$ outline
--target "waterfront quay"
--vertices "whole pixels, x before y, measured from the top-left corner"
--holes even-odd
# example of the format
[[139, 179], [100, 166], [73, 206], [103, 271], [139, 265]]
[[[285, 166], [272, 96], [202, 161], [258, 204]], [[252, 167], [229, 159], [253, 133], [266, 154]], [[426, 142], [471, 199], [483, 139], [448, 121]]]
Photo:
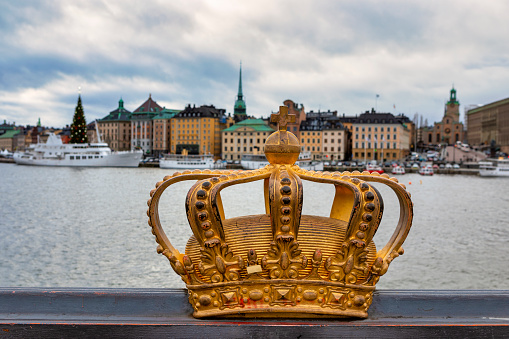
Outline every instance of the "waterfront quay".
[[[440, 168], [433, 170], [435, 174], [462, 175], [479, 175], [479, 168], [466, 168], [452, 169]], [[362, 166], [324, 166], [324, 171], [333, 172], [342, 172], [347, 171], [351, 172], [356, 171], [362, 172], [366, 169]], [[158, 168], [159, 166], [157, 162], [147, 162], [145, 163], [140, 163], [140, 167], [154, 168]], [[226, 164], [226, 169], [242, 169], [242, 165], [234, 163]], [[419, 173], [419, 169], [413, 168], [405, 168], [406, 173]], [[391, 174], [391, 167], [383, 167], [385, 173]]]
[[[459, 168], [455, 169], [443, 168], [439, 168], [434, 170], [434, 174], [464, 175], [479, 175], [479, 168]], [[350, 171], [348, 172], [357, 171], [362, 172], [366, 169], [362, 166], [324, 166], [325, 171], [333, 172], [337, 171], [339, 172]], [[419, 168], [414, 168], [410, 167], [405, 169], [406, 173], [419, 173]], [[382, 167], [383, 171], [391, 176], [392, 176], [391, 171], [392, 167], [387, 166]]]

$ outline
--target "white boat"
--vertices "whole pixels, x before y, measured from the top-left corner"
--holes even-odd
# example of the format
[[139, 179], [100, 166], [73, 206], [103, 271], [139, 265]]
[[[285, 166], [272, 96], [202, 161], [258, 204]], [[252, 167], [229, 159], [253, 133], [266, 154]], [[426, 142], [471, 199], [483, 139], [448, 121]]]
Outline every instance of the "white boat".
[[479, 162], [479, 175], [485, 177], [509, 177], [509, 159], [492, 159], [494, 160]]
[[432, 167], [430, 166], [424, 166], [420, 168], [419, 173], [419, 174], [424, 175], [428, 175], [430, 176], [434, 174], [434, 171]]
[[64, 144], [59, 136], [51, 132], [46, 143], [39, 143], [30, 145], [25, 152], [15, 152], [13, 156], [14, 161], [19, 165], [54, 166], [89, 167], [138, 167], [140, 161], [143, 155], [142, 151], [133, 151], [113, 152], [106, 143]]
[[401, 175], [406, 173], [405, 168], [401, 166], [395, 166], [394, 168], [393, 166], [391, 173], [395, 175]]
[[226, 167], [226, 162], [220, 160], [214, 161], [212, 154], [206, 155], [188, 155], [166, 154], [163, 158], [159, 159], [159, 167], [167, 169], [220, 169]]
[[0, 157], [7, 158], [13, 158], [13, 153], [9, 152], [6, 148], [5, 150], [0, 151]]
[[382, 166], [377, 165], [376, 162], [371, 162], [367, 164], [366, 165], [366, 171], [370, 172], [371, 173], [376, 172], [380, 174], [384, 173], [384, 170], [380, 167]]
[[[246, 154], [242, 155], [241, 162], [242, 169], [251, 170], [262, 168], [270, 164], [269, 163], [264, 154]], [[323, 171], [324, 167], [323, 162], [319, 161], [315, 161], [311, 159], [311, 153], [307, 152], [301, 152], [298, 159], [295, 164], [301, 168], [306, 170], [319, 171]]]

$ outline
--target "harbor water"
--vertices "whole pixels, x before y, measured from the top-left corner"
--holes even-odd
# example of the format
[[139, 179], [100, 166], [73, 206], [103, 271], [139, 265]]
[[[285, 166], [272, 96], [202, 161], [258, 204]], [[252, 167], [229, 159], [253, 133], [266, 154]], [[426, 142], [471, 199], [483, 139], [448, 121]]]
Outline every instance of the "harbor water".
[[[156, 253], [156, 243], [147, 222], [147, 199], [155, 183], [174, 171], [155, 168], [67, 168], [22, 166], [0, 163], [0, 287], [135, 287], [139, 288], [184, 287], [184, 283], [172, 270], [166, 258]], [[394, 260], [387, 274], [381, 278], [377, 288], [398, 289], [509, 289], [509, 205], [509, 178], [482, 178], [477, 176], [443, 175], [423, 177], [413, 173], [397, 177], [405, 183], [414, 203], [414, 220], [412, 228], [404, 245], [405, 254]], [[170, 187], [161, 200], [160, 208], [162, 224], [173, 244], [182, 252], [191, 233], [185, 214], [184, 204], [186, 194], [193, 182], [187, 182]], [[257, 182], [227, 189], [222, 194], [226, 217], [264, 213], [262, 182]], [[331, 185], [304, 182], [304, 201], [303, 214], [329, 215], [334, 191]], [[387, 242], [395, 227], [399, 214], [396, 197], [390, 189], [376, 185], [383, 195], [385, 204], [384, 216], [374, 242], [379, 249]]]

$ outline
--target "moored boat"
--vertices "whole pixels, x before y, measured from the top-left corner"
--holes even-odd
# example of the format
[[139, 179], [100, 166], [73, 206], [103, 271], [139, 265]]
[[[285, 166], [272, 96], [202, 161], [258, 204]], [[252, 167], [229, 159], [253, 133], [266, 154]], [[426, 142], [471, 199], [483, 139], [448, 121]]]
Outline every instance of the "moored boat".
[[491, 159], [487, 161], [479, 162], [479, 175], [485, 177], [509, 177], [509, 159]]
[[419, 173], [419, 174], [427, 176], [431, 176], [434, 175], [434, 171], [432, 167], [430, 166], [424, 166], [420, 168]]
[[366, 165], [366, 171], [370, 172], [371, 173], [375, 172], [380, 174], [384, 173], [384, 170], [380, 166], [375, 163], [369, 163], [367, 164]]
[[395, 175], [401, 175], [406, 173], [405, 168], [402, 166], [396, 166], [392, 168], [391, 173]]
[[159, 167], [167, 169], [220, 169], [226, 167], [226, 162], [219, 160], [215, 161], [211, 154], [207, 155], [185, 155], [171, 154], [167, 154], [159, 160]]
[[106, 143], [102, 143], [64, 144], [59, 136], [51, 132], [46, 143], [39, 143], [30, 145], [24, 152], [15, 152], [13, 156], [14, 161], [19, 165], [52, 166], [87, 167], [138, 167], [140, 161], [142, 157], [142, 151], [133, 151], [113, 152]]
[[[241, 158], [241, 164], [242, 168], [248, 170], [252, 170], [262, 168], [270, 164], [269, 163], [264, 154], [244, 154]], [[311, 154], [308, 152], [301, 152], [298, 159], [295, 164], [301, 168], [306, 170], [319, 171], [323, 171], [324, 167], [323, 162], [314, 160], [311, 159]]]

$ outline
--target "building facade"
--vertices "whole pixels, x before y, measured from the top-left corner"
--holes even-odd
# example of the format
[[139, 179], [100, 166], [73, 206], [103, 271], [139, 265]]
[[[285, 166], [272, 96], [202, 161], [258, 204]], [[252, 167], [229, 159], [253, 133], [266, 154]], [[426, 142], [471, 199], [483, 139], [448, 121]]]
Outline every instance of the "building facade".
[[297, 104], [291, 100], [288, 99], [283, 102], [284, 105], [288, 107], [288, 114], [292, 114], [295, 115], [295, 122], [289, 122], [287, 126], [288, 131], [292, 132], [300, 140], [300, 127], [302, 122], [306, 120], [306, 115], [305, 110], [303, 104]]
[[16, 151], [16, 147], [15, 136], [20, 134], [20, 131], [16, 130], [12, 129], [14, 130], [8, 130], [3, 133], [4, 134], [0, 134], [0, 150], [6, 150], [10, 152]]
[[265, 142], [268, 136], [276, 130], [271, 127], [262, 119], [247, 119], [233, 125], [222, 131], [222, 156], [224, 160], [231, 161], [236, 161], [241, 160], [242, 154], [263, 154]]
[[424, 126], [419, 134], [423, 140], [418, 140], [418, 144], [423, 146], [421, 148], [434, 148], [431, 146], [446, 145], [452, 145], [459, 141], [463, 142], [465, 133], [463, 123], [460, 122], [460, 117], [459, 108], [460, 104], [456, 96], [456, 91], [453, 87], [450, 92], [450, 96], [448, 101], [445, 106], [443, 119], [439, 122], [435, 122], [433, 127]]
[[157, 157], [163, 154], [170, 153], [171, 151], [171, 119], [181, 111], [179, 110], [169, 109], [163, 108], [160, 113], [153, 117], [153, 155]]
[[340, 121], [336, 111], [330, 111], [324, 112], [315, 112], [311, 111], [306, 114], [306, 120], [302, 121], [300, 125], [300, 143], [303, 152], [310, 152], [313, 160], [333, 161], [338, 160], [345, 160], [348, 155], [348, 131]]
[[117, 109], [111, 111], [108, 115], [101, 119], [97, 120], [97, 125], [102, 141], [107, 143], [112, 150], [117, 151], [127, 151], [131, 149], [131, 112], [124, 108], [124, 102], [121, 97]]
[[171, 154], [181, 154], [184, 149], [190, 154], [212, 154], [217, 158], [221, 158], [221, 131], [226, 124], [225, 109], [220, 109], [216, 108], [212, 105], [209, 106], [205, 105], [198, 107], [188, 105], [185, 109], [176, 115], [171, 121]]
[[141, 105], [131, 113], [131, 149], [142, 149], [144, 154], [152, 154], [153, 150], [153, 119], [163, 108], [157, 104], [157, 102], [152, 99], [149, 93], [149, 98]]
[[390, 113], [377, 113], [372, 110], [354, 117], [342, 117], [341, 120], [346, 122], [351, 126], [352, 140], [352, 159], [358, 161], [369, 161], [373, 160], [380, 161], [396, 161], [404, 159], [410, 153], [411, 139], [411, 122], [409, 118], [402, 114], [395, 116]]
[[468, 143], [476, 148], [488, 150], [491, 149], [498, 149], [502, 152], [509, 154], [509, 98], [501, 100], [478, 107], [467, 111], [466, 115], [468, 130]]

